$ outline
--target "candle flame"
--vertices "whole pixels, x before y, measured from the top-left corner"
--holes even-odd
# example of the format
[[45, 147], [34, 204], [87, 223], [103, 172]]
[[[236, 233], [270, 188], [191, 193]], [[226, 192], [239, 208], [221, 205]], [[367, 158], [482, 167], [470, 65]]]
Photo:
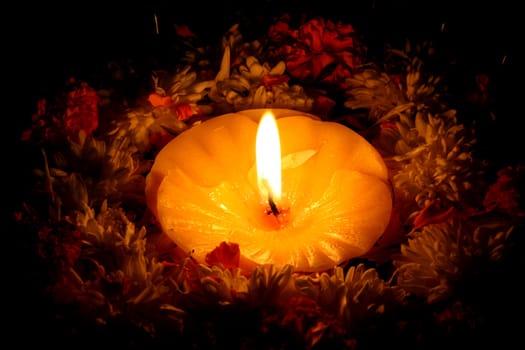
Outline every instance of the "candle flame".
[[270, 112], [266, 112], [262, 117], [259, 123], [256, 140], [256, 160], [259, 191], [264, 201], [272, 200], [279, 201], [281, 194], [281, 154], [279, 134], [277, 124], [274, 115]]

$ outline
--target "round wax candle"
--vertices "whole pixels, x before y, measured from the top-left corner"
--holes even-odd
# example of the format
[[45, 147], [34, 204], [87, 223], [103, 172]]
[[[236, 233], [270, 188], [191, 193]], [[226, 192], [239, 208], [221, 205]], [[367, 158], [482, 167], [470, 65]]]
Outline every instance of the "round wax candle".
[[182, 249], [202, 263], [205, 257], [223, 242], [239, 244], [242, 265], [249, 266], [267, 264], [283, 265], [290, 264], [298, 271], [309, 272], [327, 270], [349, 259], [366, 253], [383, 233], [389, 221], [392, 208], [392, 197], [386, 166], [378, 152], [361, 136], [343, 125], [333, 122], [324, 122], [310, 115], [290, 110], [274, 109], [280, 136], [282, 161], [282, 203], [283, 215], [273, 216], [260, 196], [257, 179], [255, 146], [258, 121], [266, 110], [250, 110], [218, 116], [193, 127], [177, 136], [160, 151], [146, 180], [146, 195], [148, 207], [155, 215], [164, 232]]

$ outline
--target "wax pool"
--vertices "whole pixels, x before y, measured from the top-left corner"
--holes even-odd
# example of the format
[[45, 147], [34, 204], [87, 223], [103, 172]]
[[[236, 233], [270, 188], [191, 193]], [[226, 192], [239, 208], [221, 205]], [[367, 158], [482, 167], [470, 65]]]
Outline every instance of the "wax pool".
[[165, 233], [182, 249], [199, 261], [204, 262], [206, 256], [223, 242], [239, 244], [241, 256], [241, 267], [268, 264], [278, 265], [291, 264], [298, 271], [309, 272], [327, 270], [347, 260], [365, 254], [383, 233], [389, 221], [392, 208], [392, 200], [386, 167], [379, 153], [361, 136], [345, 126], [332, 122], [325, 122], [306, 114], [289, 110], [273, 109], [277, 121], [282, 157], [282, 186], [281, 205], [287, 210], [278, 221], [261, 199], [257, 178], [255, 145], [258, 122], [266, 110], [251, 110], [215, 117], [180, 134], [160, 151], [146, 180], [146, 193], [147, 203]]

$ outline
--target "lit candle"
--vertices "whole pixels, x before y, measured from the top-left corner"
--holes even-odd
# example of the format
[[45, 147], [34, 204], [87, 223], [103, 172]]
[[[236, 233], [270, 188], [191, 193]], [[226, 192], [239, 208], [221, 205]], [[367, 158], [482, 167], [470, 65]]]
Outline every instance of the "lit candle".
[[[223, 242], [239, 244], [242, 267], [270, 264], [280, 266], [291, 263], [297, 271], [311, 272], [327, 270], [347, 260], [365, 254], [383, 233], [389, 221], [392, 208], [392, 201], [387, 169], [379, 153], [362, 137], [347, 127], [334, 122], [324, 122], [310, 115], [289, 110], [275, 109], [276, 125], [272, 128], [273, 118], [261, 118], [265, 110], [249, 110], [215, 117], [180, 134], [160, 151], [146, 180], [146, 193], [147, 203], [163, 230], [179, 247], [193, 256], [197, 261], [204, 262], [206, 256]], [[270, 135], [263, 136], [266, 129]]]

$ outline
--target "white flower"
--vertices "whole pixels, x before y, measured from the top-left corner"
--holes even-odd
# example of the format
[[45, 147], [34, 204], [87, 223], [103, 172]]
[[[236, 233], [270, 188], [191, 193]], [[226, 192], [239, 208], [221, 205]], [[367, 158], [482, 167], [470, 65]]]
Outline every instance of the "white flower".
[[[285, 65], [283, 61], [278, 62], [275, 66], [271, 66], [267, 63], [261, 63], [255, 56], [249, 56], [245, 58], [241, 64], [230, 73], [230, 50], [227, 46], [225, 50], [220, 71], [216, 78], [216, 85], [211, 89], [209, 97], [216, 102], [226, 104], [236, 110], [240, 110], [252, 108], [289, 108], [307, 111], [313, 107], [313, 98], [309, 97], [301, 86], [288, 86], [288, 77], [284, 75], [285, 71]], [[272, 80], [268, 83], [264, 79]]]
[[456, 124], [455, 111], [451, 110], [436, 115], [422, 111], [418, 112], [414, 120], [401, 113], [400, 120], [396, 124], [398, 129], [390, 131], [389, 139], [395, 141], [389, 152], [394, 154], [390, 160], [397, 163], [397, 169], [392, 179], [397, 193], [401, 196], [400, 200], [407, 199], [414, 202], [413, 211], [406, 214], [412, 219], [417, 215], [418, 211], [434, 201], [440, 202], [443, 206], [448, 207], [452, 205], [467, 205], [471, 190], [474, 186], [478, 186], [481, 178], [482, 164], [476, 162], [472, 154], [472, 147], [475, 141], [466, 131], [462, 125]]
[[409, 241], [401, 246], [401, 256], [393, 262], [397, 269], [395, 274], [397, 284], [409, 292], [426, 299], [430, 303], [440, 301], [453, 295], [462, 281], [468, 281], [470, 275], [481, 273], [485, 265], [497, 262], [501, 259], [511, 233], [515, 229], [504, 221], [488, 218], [487, 222], [474, 222], [451, 221], [444, 224], [426, 226], [420, 231], [413, 232]]
[[319, 274], [313, 274], [297, 277], [295, 284], [297, 288], [305, 295], [315, 300], [324, 309], [342, 318], [346, 324], [357, 324], [362, 320], [369, 318], [371, 314], [380, 314], [384, 312], [386, 307], [393, 305], [394, 302], [401, 300], [403, 293], [396, 287], [391, 287], [388, 282], [380, 278], [377, 272], [374, 268], [367, 268], [363, 263], [356, 266], [351, 266], [345, 275], [341, 267], [337, 267], [331, 272], [323, 272]]

